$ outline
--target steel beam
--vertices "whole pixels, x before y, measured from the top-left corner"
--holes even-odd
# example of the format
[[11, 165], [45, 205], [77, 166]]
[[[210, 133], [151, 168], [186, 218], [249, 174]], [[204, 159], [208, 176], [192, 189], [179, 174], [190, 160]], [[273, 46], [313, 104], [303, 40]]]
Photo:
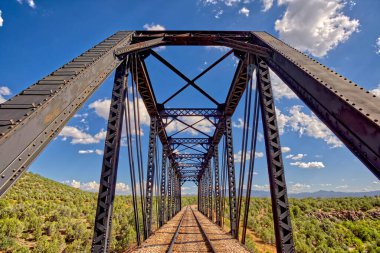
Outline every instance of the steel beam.
[[163, 118], [171, 117], [188, 116], [192, 116], [213, 117], [220, 117], [222, 116], [222, 112], [220, 110], [212, 108], [167, 108], [169, 109], [164, 109], [160, 111], [160, 116]]
[[238, 235], [237, 230], [237, 214], [236, 191], [236, 183], [235, 172], [234, 159], [233, 146], [232, 127], [231, 118], [227, 116], [226, 121], [226, 128], [225, 132], [226, 142], [227, 166], [229, 196], [230, 212], [231, 235], [237, 239]]
[[121, 130], [122, 132], [123, 114], [124, 110], [123, 105], [126, 96], [127, 86], [128, 71], [126, 62], [123, 62], [116, 70], [114, 84], [111, 101], [105, 144], [99, 190], [95, 220], [94, 232], [92, 244], [92, 252], [98, 253], [103, 252], [108, 252], [108, 249], [110, 241], [112, 217], [113, 204], [115, 193], [120, 146]]
[[167, 156], [168, 150], [167, 146], [164, 145], [163, 148], [162, 155], [161, 182], [161, 190], [160, 209], [160, 214], [159, 225], [160, 227], [165, 223], [165, 219], [166, 201], [166, 174]]
[[131, 32], [118, 32], [44, 78], [9, 100], [0, 105], [0, 151], [0, 196], [4, 194], [20, 177], [30, 164], [59, 133], [63, 127], [75, 114], [83, 104], [122, 61], [113, 55], [115, 48], [127, 45], [131, 40]]
[[213, 220], [213, 197], [212, 199], [213, 193], [213, 178], [211, 170], [211, 159], [208, 164], [207, 172], [208, 182], [208, 203], [209, 209], [208, 216], [211, 221]]
[[214, 147], [214, 152], [213, 159], [215, 178], [215, 208], [216, 224], [220, 226], [221, 226], [221, 206], [220, 191], [219, 172], [219, 161], [218, 146]]
[[283, 42], [264, 32], [253, 32], [254, 38], [252, 42], [271, 49], [273, 53], [271, 57], [265, 60], [269, 66], [296, 94], [335, 135], [372, 171], [372, 173], [380, 179], [380, 100], [375, 96], [341, 75], [317, 62], [313, 59], [290, 47]]
[[167, 210], [168, 220], [170, 220], [173, 216], [171, 206], [172, 198], [172, 194], [173, 186], [172, 188], [173, 176], [173, 162], [171, 161], [169, 162], [168, 175], [168, 195], [167, 206]]
[[[172, 144], [201, 144], [210, 144], [211, 140], [210, 138], [169, 138], [169, 143]], [[184, 154], [178, 154], [181, 155], [186, 155]]]
[[153, 208], [152, 203], [153, 199], [154, 179], [155, 172], [156, 168], [155, 159], [156, 146], [157, 126], [157, 117], [152, 117], [150, 121], [149, 147], [148, 148], [147, 170], [146, 185], [146, 222], [147, 226], [146, 231], [146, 239], [150, 236], [152, 232], [151, 226], [153, 217]]
[[290, 214], [285, 177], [280, 141], [274, 102], [268, 65], [263, 60], [259, 59], [257, 61], [257, 78], [258, 88], [261, 106], [261, 110], [266, 149], [268, 169], [271, 194], [273, 218], [276, 237], [276, 246], [278, 252], [294, 252], [294, 246], [290, 216]]

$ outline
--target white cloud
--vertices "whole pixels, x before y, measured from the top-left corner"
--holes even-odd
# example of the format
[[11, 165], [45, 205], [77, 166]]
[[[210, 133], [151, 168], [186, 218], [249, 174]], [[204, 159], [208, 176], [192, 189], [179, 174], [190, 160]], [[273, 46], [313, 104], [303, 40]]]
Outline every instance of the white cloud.
[[302, 192], [311, 188], [311, 185], [304, 184], [300, 183], [295, 183], [290, 186], [290, 192], [297, 193]]
[[95, 152], [97, 155], [103, 155], [104, 153], [104, 151], [99, 149], [96, 149]]
[[380, 184], [380, 181], [373, 181], [372, 184]]
[[3, 25], [3, 21], [4, 21], [2, 17], [2, 12], [0, 9], [0, 27], [4, 26]]
[[380, 98], [380, 83], [377, 88], [371, 90], [369, 91], [375, 95]]
[[271, 0], [262, 0], [263, 6], [263, 7], [262, 11], [265, 12], [269, 10], [273, 6], [273, 2], [275, 1]]
[[269, 191], [270, 187], [269, 184], [261, 185], [254, 184], [253, 187], [255, 190], [268, 191]]
[[288, 121], [289, 121], [289, 117], [284, 114], [281, 113], [281, 110], [276, 107], [276, 115], [278, 127], [280, 135], [282, 135], [284, 132], [285, 131], [285, 127]]
[[35, 0], [18, 0], [16, 1], [20, 4], [23, 4], [23, 2], [26, 2], [29, 6], [30, 7], [34, 9], [35, 7], [36, 9], [36, 5], [34, 1]]
[[[86, 182], [82, 182], [74, 180], [67, 180], [62, 182], [63, 183], [72, 187], [86, 191], [93, 192], [97, 192], [99, 189], [99, 183], [98, 183], [95, 181]], [[122, 195], [129, 194], [130, 194], [131, 190], [130, 191], [130, 186], [124, 183], [120, 182], [119, 182], [117, 183], [116, 184], [116, 194]]]
[[86, 150], [80, 150], [79, 149], [78, 154], [92, 154], [103, 155], [103, 150], [98, 149], [92, 150], [93, 149], [90, 149]]
[[321, 169], [319, 168], [323, 168], [326, 166], [322, 163], [324, 162], [292, 162], [294, 163], [289, 163], [291, 164], [289, 165], [296, 166], [303, 169], [314, 168]]
[[103, 129], [98, 133], [93, 136], [92, 135], [81, 130], [76, 127], [70, 126], [65, 126], [60, 133], [59, 136], [61, 136], [63, 141], [68, 140], [66, 139], [71, 138], [71, 143], [74, 144], [90, 144], [99, 143], [101, 139], [102, 140], [105, 139], [106, 133]]
[[244, 122], [242, 118], [238, 118], [238, 122], [233, 121], [232, 124], [233, 127], [241, 129], [244, 127]]
[[204, 47], [208, 50], [214, 50], [212, 49], [218, 50], [222, 52], [228, 52], [226, 51], [230, 50], [230, 48], [223, 46], [206, 46]]
[[289, 147], [281, 147], [282, 154], [283, 153], [287, 153], [291, 151], [291, 148]]
[[[380, 56], [380, 37], [378, 37], [376, 41], [376, 54], [379, 54]], [[1, 16], [0, 18], [0, 24], [1, 22]], [[1, 15], [1, 11], [0, 13]]]
[[216, 10], [214, 11], [215, 13], [214, 17], [217, 19], [219, 19], [224, 12], [222, 9], [218, 9], [220, 10]]
[[90, 154], [94, 153], [94, 150], [80, 150], [79, 149], [78, 154]]
[[348, 185], [339, 185], [341, 186], [337, 186], [334, 188], [339, 189], [347, 189], [348, 187]]
[[[239, 151], [238, 152], [234, 154], [234, 159], [235, 163], [240, 163], [241, 161], [242, 152], [241, 150]], [[261, 158], [265, 155], [264, 154], [263, 152], [255, 152], [255, 158]], [[247, 151], [246, 154], [246, 161], [250, 160], [250, 151]]]
[[274, 97], [276, 100], [280, 100], [282, 98], [293, 99], [298, 98], [296, 94], [271, 70], [270, 71], [271, 80], [274, 96]]
[[307, 156], [307, 154], [299, 154], [293, 155], [295, 154], [290, 154], [286, 156], [287, 159], [298, 160], [300, 160]]
[[286, 11], [281, 19], [276, 20], [275, 24], [275, 28], [279, 33], [281, 39], [300, 50], [311, 54], [317, 57], [323, 57], [331, 50], [335, 48], [341, 43], [349, 39], [354, 32], [358, 32], [359, 24], [359, 20], [355, 19], [351, 19], [342, 12], [342, 10], [347, 1], [339, 0], [288, 0], [278, 0], [278, 5], [286, 5]]
[[289, 115], [282, 114], [281, 111], [276, 108], [277, 117], [280, 134], [284, 133], [285, 129], [289, 129], [291, 131], [299, 133], [300, 137], [304, 135], [318, 139], [323, 139], [330, 147], [334, 148], [343, 146], [342, 142], [330, 131], [328, 127], [317, 118], [314, 114], [308, 115], [301, 111], [302, 106], [298, 105], [294, 105], [289, 110]]
[[248, 8], [244, 7], [239, 10], [239, 14], [246, 15], [244, 16], [248, 17], [250, 13], [250, 10]]
[[150, 24], [146, 24], [142, 27], [146, 30], [151, 31], [161, 31], [166, 30], [165, 27], [159, 24], [156, 24], [152, 23]]
[[[8, 96], [12, 94], [10, 89], [8, 87], [4, 86], [0, 86], [0, 103], [2, 103], [6, 101], [6, 98], [5, 100], [4, 96]], [[1, 21], [1, 15], [0, 16], [0, 23]], [[1, 14], [1, 10], [0, 13]]]
[[[221, 3], [227, 5], [225, 6], [230, 6], [230, 7], [235, 5], [239, 3], [240, 2], [242, 1], [240, 0], [201, 0], [201, 2], [205, 5], [215, 5]], [[244, 3], [248, 3], [250, 1], [246, 0], [244, 2]]]
[[[100, 99], [88, 105], [90, 109], [94, 109], [95, 113], [100, 117], [106, 120], [108, 120], [110, 104], [111, 104], [111, 100], [109, 99]], [[140, 97], [138, 100], [138, 106], [140, 114], [140, 124], [143, 125], [149, 126], [150, 124], [150, 117], [147, 111], [142, 99]], [[133, 123], [134, 119], [133, 106], [133, 102], [129, 100], [129, 105], [131, 113], [131, 120]], [[132, 127], [133, 131], [133, 135], [134, 133], [134, 127]], [[141, 135], [143, 135], [143, 133], [141, 129]]]

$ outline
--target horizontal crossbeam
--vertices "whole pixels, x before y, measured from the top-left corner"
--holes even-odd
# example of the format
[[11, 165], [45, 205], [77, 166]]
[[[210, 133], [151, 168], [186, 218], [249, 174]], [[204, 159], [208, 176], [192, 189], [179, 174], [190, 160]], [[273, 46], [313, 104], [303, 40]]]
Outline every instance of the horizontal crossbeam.
[[221, 117], [223, 114], [223, 112], [217, 109], [211, 108], [171, 108], [169, 109], [165, 109], [160, 111], [160, 116], [164, 118], [168, 117], [189, 116], [193, 116], [214, 117]]

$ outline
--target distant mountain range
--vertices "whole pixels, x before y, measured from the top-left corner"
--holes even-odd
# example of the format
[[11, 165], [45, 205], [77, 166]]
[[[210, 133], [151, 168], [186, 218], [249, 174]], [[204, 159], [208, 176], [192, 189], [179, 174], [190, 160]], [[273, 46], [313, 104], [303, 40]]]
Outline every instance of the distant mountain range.
[[[293, 198], [331, 198], [352, 197], [362, 197], [366, 196], [371, 197], [376, 196], [380, 196], [380, 191], [360, 192], [341, 192], [329, 191], [319, 190], [321, 191], [313, 192], [291, 193], [288, 194], [288, 197]], [[270, 197], [270, 192], [266, 191], [252, 191], [251, 196], [254, 197]]]

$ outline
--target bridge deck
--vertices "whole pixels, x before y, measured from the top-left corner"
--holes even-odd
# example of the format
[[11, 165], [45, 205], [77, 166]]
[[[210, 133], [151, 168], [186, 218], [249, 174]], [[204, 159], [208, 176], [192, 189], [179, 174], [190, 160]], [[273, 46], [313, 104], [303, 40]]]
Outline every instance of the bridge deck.
[[[134, 252], [214, 252], [250, 252], [236, 240], [231, 237], [231, 235], [221, 229], [220, 227], [213, 223], [196, 209], [196, 206], [186, 206], [176, 216], [159, 229], [138, 248]], [[178, 230], [178, 237], [173, 236], [174, 235], [182, 219], [181, 227]], [[212, 246], [208, 244], [206, 237], [208, 238]], [[171, 243], [172, 245], [172, 251], [169, 250]], [[172, 243], [173, 238], [176, 238], [174, 243]], [[205, 234], [205, 237], [202, 233], [202, 229]]]

